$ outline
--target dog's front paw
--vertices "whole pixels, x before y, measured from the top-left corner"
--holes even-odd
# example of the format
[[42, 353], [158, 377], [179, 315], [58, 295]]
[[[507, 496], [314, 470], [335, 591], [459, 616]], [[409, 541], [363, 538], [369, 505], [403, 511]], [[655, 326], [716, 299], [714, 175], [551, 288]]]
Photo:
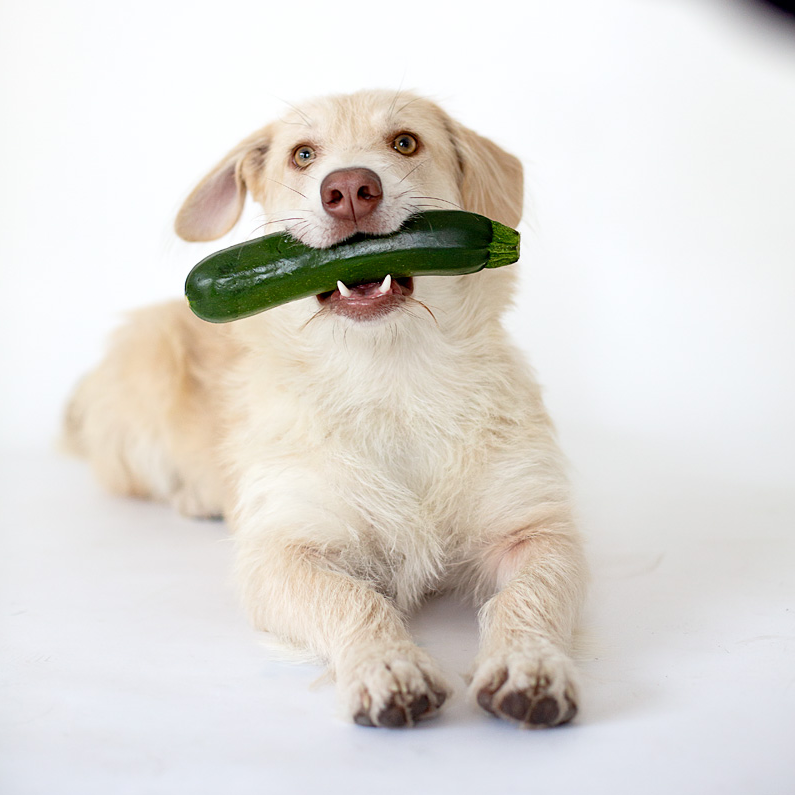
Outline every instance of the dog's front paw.
[[349, 660], [337, 673], [337, 682], [346, 712], [355, 723], [363, 726], [397, 728], [412, 726], [417, 722], [434, 716], [442, 706], [451, 691], [436, 663], [423, 651], [415, 646], [406, 644], [399, 647], [374, 650], [357, 654], [354, 660]]
[[577, 692], [573, 662], [564, 653], [547, 644], [520, 649], [513, 649], [491, 655], [481, 660], [472, 679], [470, 691], [481, 708], [496, 716], [509, 720], [527, 728], [543, 728], [566, 724], [577, 714]]

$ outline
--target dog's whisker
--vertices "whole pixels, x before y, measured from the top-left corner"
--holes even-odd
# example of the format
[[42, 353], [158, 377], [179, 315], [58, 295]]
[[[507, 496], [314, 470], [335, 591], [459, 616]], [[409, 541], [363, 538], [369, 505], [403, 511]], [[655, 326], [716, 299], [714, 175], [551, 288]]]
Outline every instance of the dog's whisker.
[[295, 224], [288, 230], [291, 235], [296, 238], [311, 227], [311, 224], [307, 219]]
[[[310, 127], [314, 126], [311, 118], [302, 110], [291, 103], [285, 100], [278, 96], [279, 101], [286, 105], [294, 111], [300, 116], [303, 121], [305, 126]], [[292, 124], [300, 124], [297, 122], [286, 122]]]
[[[402, 93], [402, 86], [404, 77], [401, 80], [398, 90], [396, 91], [391, 103], [387, 111], [387, 116], [392, 116], [393, 112], [394, 114], [396, 104]], [[405, 72], [404, 75], [405, 78]]]
[[288, 217], [273, 219], [264, 222], [259, 226], [262, 227], [278, 223], [284, 223], [292, 221], [303, 221], [304, 218], [297, 216]]
[[399, 180], [398, 184], [402, 183], [406, 179], [418, 169], [423, 166], [426, 165], [430, 158], [419, 162], [408, 172], [404, 176], [404, 177]]
[[404, 198], [411, 195], [411, 188], [406, 189], [397, 193], [392, 197], [393, 201], [398, 202]]
[[459, 209], [463, 210], [463, 207], [459, 204], [449, 200], [440, 197], [430, 196], [412, 196], [412, 199], [424, 199], [433, 201], [440, 202], [451, 205]]
[[412, 296], [406, 296], [405, 301], [401, 308], [407, 314], [417, 317], [417, 316], [412, 310], [416, 305], [421, 307], [430, 315], [437, 327], [439, 327], [438, 319], [436, 317], [434, 313], [429, 306], [422, 301]]
[[328, 313], [328, 308], [322, 305], [317, 311], [312, 314], [312, 316], [301, 325], [300, 330], [302, 332], [317, 318], [322, 315]]
[[419, 101], [423, 98], [418, 96], [412, 99], [400, 108], [398, 109], [397, 113], [400, 113], [408, 107], [415, 102]]
[[[263, 221], [252, 229], [251, 234], [254, 234], [265, 230], [268, 226], [276, 224], [285, 224], [293, 221], [306, 223], [305, 218], [298, 216], [288, 217], [276, 218]], [[301, 212], [299, 209], [294, 212]]]
[[285, 188], [294, 192], [303, 198], [308, 200], [307, 196], [298, 190], [275, 179], [270, 177], [267, 177], [268, 180], [277, 184]]

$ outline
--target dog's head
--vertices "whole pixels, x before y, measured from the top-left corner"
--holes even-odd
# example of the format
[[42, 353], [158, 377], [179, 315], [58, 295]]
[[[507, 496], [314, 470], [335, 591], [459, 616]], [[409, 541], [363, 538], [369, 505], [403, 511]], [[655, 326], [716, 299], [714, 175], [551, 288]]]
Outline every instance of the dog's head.
[[[241, 215], [247, 190], [265, 211], [265, 232], [283, 229], [311, 247], [326, 247], [358, 233], [386, 234], [397, 230], [411, 214], [430, 209], [460, 209], [480, 213], [510, 226], [516, 226], [522, 213], [522, 168], [518, 160], [449, 117], [435, 104], [414, 94], [370, 91], [312, 101], [243, 140], [203, 179], [186, 200], [177, 217], [176, 230], [185, 240], [204, 241], [219, 238], [232, 228]], [[462, 308], [476, 321], [479, 308], [494, 316], [508, 303], [510, 291], [510, 267], [471, 276], [398, 279], [379, 284], [347, 285], [346, 296], [338, 290], [276, 308], [283, 320], [298, 329], [315, 316], [319, 323], [343, 323], [369, 335], [394, 324], [415, 322], [420, 314], [411, 310], [421, 304], [440, 326], [450, 326]]]

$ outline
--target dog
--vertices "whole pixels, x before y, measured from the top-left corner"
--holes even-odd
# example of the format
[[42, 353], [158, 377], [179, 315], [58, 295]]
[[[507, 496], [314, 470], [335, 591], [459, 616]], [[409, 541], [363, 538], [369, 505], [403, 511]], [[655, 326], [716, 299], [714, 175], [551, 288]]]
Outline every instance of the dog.
[[[571, 648], [585, 589], [586, 567], [563, 460], [534, 375], [500, 323], [516, 289], [517, 265], [460, 276], [387, 277], [380, 283], [347, 285], [224, 325], [196, 319], [183, 300], [138, 310], [116, 334], [104, 360], [79, 383], [65, 413], [64, 434], [69, 449], [87, 458], [100, 481], [112, 492], [166, 501], [191, 517], [223, 516], [232, 527], [241, 595], [255, 626], [327, 662], [346, 718], [365, 726], [401, 728], [436, 715], [452, 691], [437, 663], [409, 635], [406, 618], [430, 595], [453, 590], [478, 605], [481, 641], [468, 682], [472, 703], [498, 717], [531, 729], [566, 724], [577, 714], [579, 695]], [[327, 247], [359, 232], [387, 235], [418, 211], [462, 208], [516, 227], [522, 215], [523, 181], [521, 161], [453, 119], [433, 101], [407, 92], [365, 91], [310, 101], [244, 139], [217, 164], [188, 196], [176, 217], [175, 230], [185, 241], [217, 240], [238, 222], [248, 192], [263, 210], [266, 231], [285, 230], [308, 246]]]

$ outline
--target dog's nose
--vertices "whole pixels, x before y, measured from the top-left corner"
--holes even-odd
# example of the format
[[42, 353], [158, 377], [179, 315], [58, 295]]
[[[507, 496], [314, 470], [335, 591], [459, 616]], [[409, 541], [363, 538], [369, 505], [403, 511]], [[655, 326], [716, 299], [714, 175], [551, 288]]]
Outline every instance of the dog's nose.
[[351, 168], [334, 171], [328, 174], [321, 184], [320, 194], [324, 209], [333, 217], [342, 220], [357, 221], [371, 214], [381, 201], [383, 192], [380, 179], [376, 173], [367, 168]]

